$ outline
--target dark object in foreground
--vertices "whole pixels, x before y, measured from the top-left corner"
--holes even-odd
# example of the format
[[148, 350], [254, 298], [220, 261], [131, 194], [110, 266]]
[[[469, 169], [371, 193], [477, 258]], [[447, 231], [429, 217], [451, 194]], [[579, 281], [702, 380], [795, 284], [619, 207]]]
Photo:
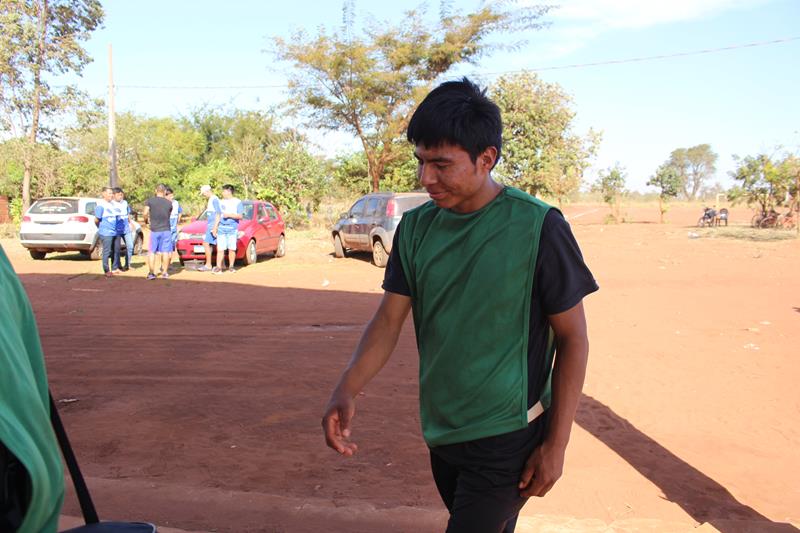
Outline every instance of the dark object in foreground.
[[100, 522], [98, 515], [83, 477], [52, 397], [50, 394], [50, 404], [51, 422], [75, 488], [86, 525], [64, 531], [61, 533], [157, 533], [157, 529], [153, 524], [133, 522]]

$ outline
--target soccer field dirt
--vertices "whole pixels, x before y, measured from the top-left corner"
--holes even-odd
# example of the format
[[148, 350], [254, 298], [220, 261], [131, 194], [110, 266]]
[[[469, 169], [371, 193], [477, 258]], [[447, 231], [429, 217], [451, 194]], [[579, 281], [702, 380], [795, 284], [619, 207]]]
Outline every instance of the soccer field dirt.
[[[109, 280], [100, 275], [100, 263], [82, 260], [77, 254], [57, 254], [36, 262], [13, 240], [2, 241], [31, 298], [38, 320], [52, 388], [102, 517], [147, 520], [161, 525], [195, 531], [339, 532], [442, 531], [446, 516], [429, 473], [427, 451], [420, 434], [417, 404], [417, 356], [410, 318], [393, 358], [359, 398], [353, 432], [361, 451], [352, 459], [341, 458], [325, 447], [319, 422], [329, 393], [380, 298], [383, 271], [369, 264], [369, 256], [333, 260], [329, 240], [289, 234], [287, 255], [219, 276], [184, 269], [167, 280], [145, 281], [143, 267]], [[798, 336], [800, 329], [800, 241], [769, 229], [748, 238], [724, 238], [725, 229], [692, 228], [701, 211], [696, 208], [673, 207], [669, 224], [659, 225], [655, 207], [628, 207], [626, 218], [636, 223], [602, 225], [607, 206], [575, 205], [564, 208], [601, 290], [585, 299], [591, 342], [588, 375], [562, 478], [550, 494], [527, 503], [517, 531], [687, 531], [705, 523], [703, 531], [793, 531], [800, 522], [800, 423]], [[732, 223], [747, 223], [748, 210], [732, 210]], [[63, 512], [77, 517], [79, 510], [70, 493]]]

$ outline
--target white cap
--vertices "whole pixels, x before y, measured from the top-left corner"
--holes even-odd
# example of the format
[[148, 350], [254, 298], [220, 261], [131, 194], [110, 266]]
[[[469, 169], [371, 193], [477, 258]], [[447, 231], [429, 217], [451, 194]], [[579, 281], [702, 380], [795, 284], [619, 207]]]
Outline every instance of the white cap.
[[210, 185], [203, 185], [202, 187], [201, 185], [200, 191], [201, 193], [205, 193], [211, 191], [211, 189]]

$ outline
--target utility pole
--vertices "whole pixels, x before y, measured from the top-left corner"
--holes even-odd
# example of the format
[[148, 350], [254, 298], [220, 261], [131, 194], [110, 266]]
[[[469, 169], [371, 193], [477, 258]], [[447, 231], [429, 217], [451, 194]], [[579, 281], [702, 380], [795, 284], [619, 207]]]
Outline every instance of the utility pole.
[[108, 100], [109, 104], [108, 115], [108, 129], [109, 187], [118, 187], [117, 158], [116, 142], [115, 119], [114, 89], [113, 76], [112, 45], [109, 42], [108, 49], [109, 71], [109, 93]]

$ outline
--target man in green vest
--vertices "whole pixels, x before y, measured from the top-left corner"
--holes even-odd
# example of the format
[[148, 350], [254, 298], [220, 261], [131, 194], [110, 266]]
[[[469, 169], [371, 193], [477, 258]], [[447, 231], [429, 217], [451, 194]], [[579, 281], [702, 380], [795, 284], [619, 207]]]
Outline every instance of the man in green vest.
[[436, 486], [450, 514], [446, 532], [513, 533], [518, 513], [530, 496], [545, 496], [562, 474], [565, 452], [584, 381], [588, 355], [588, 339], [582, 299], [598, 287], [561, 212], [516, 189], [498, 184], [490, 176], [502, 149], [502, 123], [499, 109], [475, 84], [466, 79], [441, 84], [424, 99], [410, 120], [407, 137], [415, 147], [419, 181], [433, 200], [405, 214], [398, 227], [383, 284], [384, 296], [333, 393], [322, 422], [327, 444], [345, 457], [358, 451], [350, 436], [356, 396], [389, 359], [408, 313], [412, 310], [420, 360], [420, 411], [423, 436], [429, 448], [431, 467]]
[[17, 531], [21, 533], [55, 532], [64, 496], [63, 472], [57, 442], [50, 423], [49, 412], [49, 396], [45, 366], [35, 319], [26, 295], [3, 250], [0, 245], [0, 531]]

